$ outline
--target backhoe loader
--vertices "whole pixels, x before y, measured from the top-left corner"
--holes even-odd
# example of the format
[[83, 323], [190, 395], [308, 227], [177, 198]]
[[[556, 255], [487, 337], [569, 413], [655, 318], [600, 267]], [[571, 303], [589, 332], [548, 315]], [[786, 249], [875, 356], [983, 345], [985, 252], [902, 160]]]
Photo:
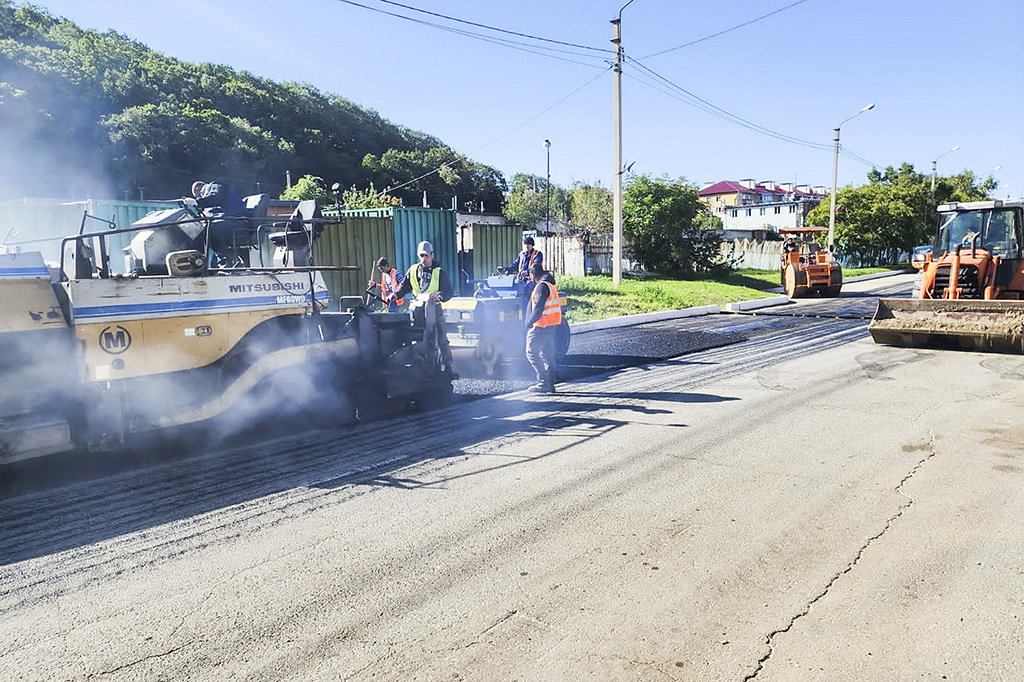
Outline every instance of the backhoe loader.
[[942, 204], [938, 208], [939, 220], [931, 257], [924, 265], [919, 297], [915, 299], [881, 299], [868, 329], [876, 343], [908, 347], [931, 347], [1018, 353], [1024, 352], [1024, 201], [1017, 199]]

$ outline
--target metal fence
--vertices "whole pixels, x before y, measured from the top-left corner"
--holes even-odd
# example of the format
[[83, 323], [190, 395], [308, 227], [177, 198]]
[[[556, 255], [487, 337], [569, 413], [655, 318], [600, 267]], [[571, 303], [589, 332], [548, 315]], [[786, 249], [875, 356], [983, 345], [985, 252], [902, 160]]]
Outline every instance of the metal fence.
[[[730, 263], [736, 268], [746, 268], [766, 270], [778, 269], [780, 265], [781, 241], [761, 241], [736, 239], [729, 241], [723, 241], [720, 248], [722, 262]], [[836, 260], [843, 267], [877, 267], [909, 262], [909, 253], [896, 249], [869, 249], [862, 252], [852, 253], [837, 253]]]

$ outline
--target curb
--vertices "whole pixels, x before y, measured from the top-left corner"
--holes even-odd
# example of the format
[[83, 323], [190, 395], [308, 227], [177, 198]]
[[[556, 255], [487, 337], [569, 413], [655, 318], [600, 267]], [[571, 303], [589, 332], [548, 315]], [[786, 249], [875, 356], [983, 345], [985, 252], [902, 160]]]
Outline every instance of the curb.
[[756, 299], [745, 301], [735, 302], [726, 304], [724, 308], [725, 312], [739, 312], [786, 304], [790, 302], [790, 297], [783, 295], [762, 299]]
[[580, 323], [570, 324], [571, 333], [579, 333], [673, 319], [700, 316], [710, 314], [717, 314], [721, 312], [719, 305], [708, 305], [678, 310], [662, 311], [625, 316], [600, 320], [594, 320]]

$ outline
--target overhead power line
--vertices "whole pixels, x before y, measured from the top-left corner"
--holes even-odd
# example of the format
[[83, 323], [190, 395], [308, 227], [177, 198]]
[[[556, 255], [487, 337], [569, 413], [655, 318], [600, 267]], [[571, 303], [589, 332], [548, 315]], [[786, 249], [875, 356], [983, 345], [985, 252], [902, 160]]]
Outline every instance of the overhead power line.
[[750, 25], [780, 13], [808, 1], [809, 0], [797, 0], [797, 1], [768, 13], [758, 17], [723, 30], [684, 44], [647, 55], [638, 59], [643, 60], [695, 45]]
[[[498, 36], [488, 35], [468, 30], [424, 20], [351, 0], [335, 0], [338, 2], [413, 23], [493, 44], [507, 47], [521, 51], [575, 64], [603, 69], [603, 65], [575, 60], [559, 55], [566, 55], [587, 59], [597, 59], [604, 60], [610, 50], [572, 44], [486, 26], [441, 15], [434, 15], [458, 22], [483, 27], [489, 30], [524, 37], [538, 42], [556, 44], [564, 47], [551, 47], [541, 44], [518, 41]], [[407, 6], [382, 0], [377, 1], [403, 7]], [[601, 54], [589, 54], [578, 50], [594, 51]], [[411, 8], [411, 10], [433, 15], [433, 13]]]
[[465, 20], [421, 9], [389, 0], [376, 0], [379, 2], [390, 5], [436, 17], [476, 27], [507, 34], [539, 41], [603, 53], [612, 53], [613, 50], [606, 48], [600, 48], [555, 40], [531, 35], [499, 28]]
[[462, 154], [452, 151], [453, 159], [430, 171], [394, 187], [389, 187], [377, 196], [383, 196], [391, 191], [401, 189], [431, 175], [438, 173], [444, 169], [452, 166], [462, 160], [469, 160], [470, 155], [475, 154], [513, 133], [553, 109], [602, 77], [606, 73], [611, 70], [610, 65], [605, 71], [585, 82], [558, 100], [517, 125], [466, 154]]
[[[728, 111], [696, 95], [635, 60], [628, 60], [647, 73], [638, 75], [630, 74], [625, 75], [654, 90], [728, 122], [730, 122], [757, 133], [788, 143], [821, 151], [831, 150], [833, 145], [806, 140], [785, 134], [755, 123]], [[843, 155], [856, 161], [874, 167], [879, 166], [841, 146], [840, 151]]]
[[630, 61], [665, 85], [669, 86], [673, 91], [684, 96], [683, 101], [712, 115], [719, 117], [756, 132], [787, 142], [815, 149], [829, 149], [832, 145], [805, 140], [784, 134], [752, 122], [713, 104], [652, 70], [648, 67], [634, 60]]

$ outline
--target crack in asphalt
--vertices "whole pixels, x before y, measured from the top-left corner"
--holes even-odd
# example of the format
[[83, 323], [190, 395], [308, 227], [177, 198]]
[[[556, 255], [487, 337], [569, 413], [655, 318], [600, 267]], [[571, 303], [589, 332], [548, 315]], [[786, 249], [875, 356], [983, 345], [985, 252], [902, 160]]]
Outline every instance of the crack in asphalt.
[[774, 645], [776, 638], [790, 631], [798, 621], [809, 614], [815, 604], [827, 596], [832, 588], [839, 579], [848, 574], [856, 567], [873, 543], [883, 537], [898, 519], [916, 502], [902, 490], [904, 485], [931, 459], [937, 454], [935, 448], [935, 436], [931, 433], [931, 439], [926, 447], [930, 452], [915, 464], [907, 474], [903, 477], [895, 488], [896, 493], [907, 499], [886, 522], [880, 531], [866, 540], [849, 564], [830, 579], [822, 590], [808, 602], [804, 610], [794, 615], [785, 627], [772, 631], [766, 636], [765, 641], [768, 650], [757, 662], [755, 669], [743, 678], [743, 682], [748, 682], [757, 678], [776, 651]]
[[192, 642], [186, 642], [186, 643], [159, 653], [148, 655], [138, 659], [111, 669], [101, 671], [97, 674], [100, 676], [111, 675], [126, 669], [148, 661], [161, 658], [175, 653], [192, 645]]

